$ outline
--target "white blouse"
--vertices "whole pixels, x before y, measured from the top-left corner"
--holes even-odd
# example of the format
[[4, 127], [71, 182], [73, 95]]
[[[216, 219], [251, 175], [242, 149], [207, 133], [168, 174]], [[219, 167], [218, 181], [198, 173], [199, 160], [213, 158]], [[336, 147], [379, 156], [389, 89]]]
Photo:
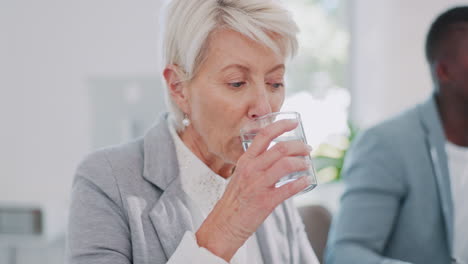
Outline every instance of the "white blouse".
[[[192, 208], [191, 214], [195, 229], [197, 230], [214, 207], [223, 194], [230, 179], [225, 179], [215, 173], [207, 166], [195, 155], [191, 151], [183, 142], [178, 135], [170, 119], [168, 120], [170, 131], [176, 150], [177, 159], [179, 163], [179, 171], [183, 190], [196, 204], [198, 208]], [[187, 263], [188, 259], [191, 263], [222, 264], [228, 263], [206, 249], [198, 246], [194, 233], [191, 231], [186, 231], [182, 240], [174, 253], [170, 258], [168, 263]], [[238, 264], [250, 263], [255, 264], [263, 264], [260, 250], [255, 232], [236, 253], [229, 263]]]

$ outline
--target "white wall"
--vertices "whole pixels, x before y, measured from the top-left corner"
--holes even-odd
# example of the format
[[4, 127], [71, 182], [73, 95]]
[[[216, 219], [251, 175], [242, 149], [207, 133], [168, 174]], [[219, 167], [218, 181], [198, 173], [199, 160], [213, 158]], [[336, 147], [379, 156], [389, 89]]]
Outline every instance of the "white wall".
[[111, 75], [154, 75], [156, 70], [157, 46], [157, 29], [159, 1], [151, 0], [136, 1], [96, 0], [65, 1], [55, 0], [23, 1], [0, 1], [0, 197], [0, 201], [11, 201], [43, 203], [57, 202], [66, 205], [69, 195], [71, 182], [76, 165], [90, 149], [91, 143], [89, 102], [87, 80], [90, 76]]
[[432, 85], [431, 80], [424, 56], [424, 46], [425, 36], [430, 24], [436, 16], [448, 8], [458, 4], [468, 5], [468, 1], [454, 0], [353, 0], [351, 6], [351, 57], [350, 74], [352, 97], [352, 104], [351, 115], [360, 127], [368, 127], [426, 98], [432, 92]]

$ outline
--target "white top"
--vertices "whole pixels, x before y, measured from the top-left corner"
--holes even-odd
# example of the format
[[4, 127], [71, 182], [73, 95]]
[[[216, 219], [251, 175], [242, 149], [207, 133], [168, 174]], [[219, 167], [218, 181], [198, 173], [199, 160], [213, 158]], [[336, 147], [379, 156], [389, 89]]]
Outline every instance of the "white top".
[[467, 236], [468, 228], [468, 215], [467, 196], [466, 194], [468, 190], [468, 147], [461, 147], [453, 144], [447, 141], [446, 143], [446, 147], [452, 194], [452, 198], [454, 211], [453, 252], [453, 256], [457, 261], [456, 263], [468, 264], [468, 240]]
[[[215, 173], [208, 167], [195, 155], [194, 155], [182, 141], [176, 132], [172, 122], [168, 119], [169, 129], [176, 148], [176, 153], [179, 164], [179, 171], [181, 180], [182, 188], [186, 193], [196, 204], [198, 208], [191, 208], [191, 214], [195, 229], [196, 231], [212, 210], [214, 206], [222, 196], [229, 181], [220, 176]], [[228, 263], [206, 249], [198, 246], [194, 233], [190, 231], [186, 231], [182, 240], [174, 253], [171, 257], [168, 263], [187, 263], [187, 259], [192, 263], [217, 264]], [[237, 264], [251, 263], [254, 264], [263, 264], [260, 250], [257, 239], [254, 233], [232, 258], [230, 263]]]

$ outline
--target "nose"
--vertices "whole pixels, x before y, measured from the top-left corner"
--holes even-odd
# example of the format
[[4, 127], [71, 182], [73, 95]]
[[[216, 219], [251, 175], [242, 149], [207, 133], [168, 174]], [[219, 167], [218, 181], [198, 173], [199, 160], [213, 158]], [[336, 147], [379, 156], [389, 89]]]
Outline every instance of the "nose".
[[272, 108], [269, 95], [265, 88], [262, 88], [257, 90], [253, 96], [252, 94], [253, 97], [251, 101], [252, 102], [250, 108], [249, 106], [248, 115], [249, 119], [254, 119], [272, 112]]

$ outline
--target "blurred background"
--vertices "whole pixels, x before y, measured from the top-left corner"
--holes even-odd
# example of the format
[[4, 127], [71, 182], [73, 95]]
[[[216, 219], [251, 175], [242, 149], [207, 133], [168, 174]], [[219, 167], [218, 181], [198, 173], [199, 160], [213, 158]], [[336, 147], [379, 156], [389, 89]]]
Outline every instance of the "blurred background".
[[[64, 263], [65, 240], [69, 198], [75, 168], [84, 155], [97, 148], [120, 143], [141, 135], [165, 108], [158, 64], [158, 15], [162, 1], [154, 0], [129, 1], [103, 0], [60, 1], [0, 0], [0, 264]], [[342, 190], [339, 173], [347, 147], [356, 133], [426, 98], [432, 92], [432, 84], [424, 57], [424, 38], [431, 21], [445, 9], [458, 4], [468, 4], [467, 0], [352, 0], [289, 0], [284, 3], [290, 8], [300, 27], [300, 53], [288, 68], [287, 83], [288, 94], [283, 110], [292, 110], [301, 112], [309, 143], [315, 147], [314, 154], [321, 184], [317, 189], [296, 199], [297, 205], [320, 204], [333, 214], [338, 208], [338, 198]]]

